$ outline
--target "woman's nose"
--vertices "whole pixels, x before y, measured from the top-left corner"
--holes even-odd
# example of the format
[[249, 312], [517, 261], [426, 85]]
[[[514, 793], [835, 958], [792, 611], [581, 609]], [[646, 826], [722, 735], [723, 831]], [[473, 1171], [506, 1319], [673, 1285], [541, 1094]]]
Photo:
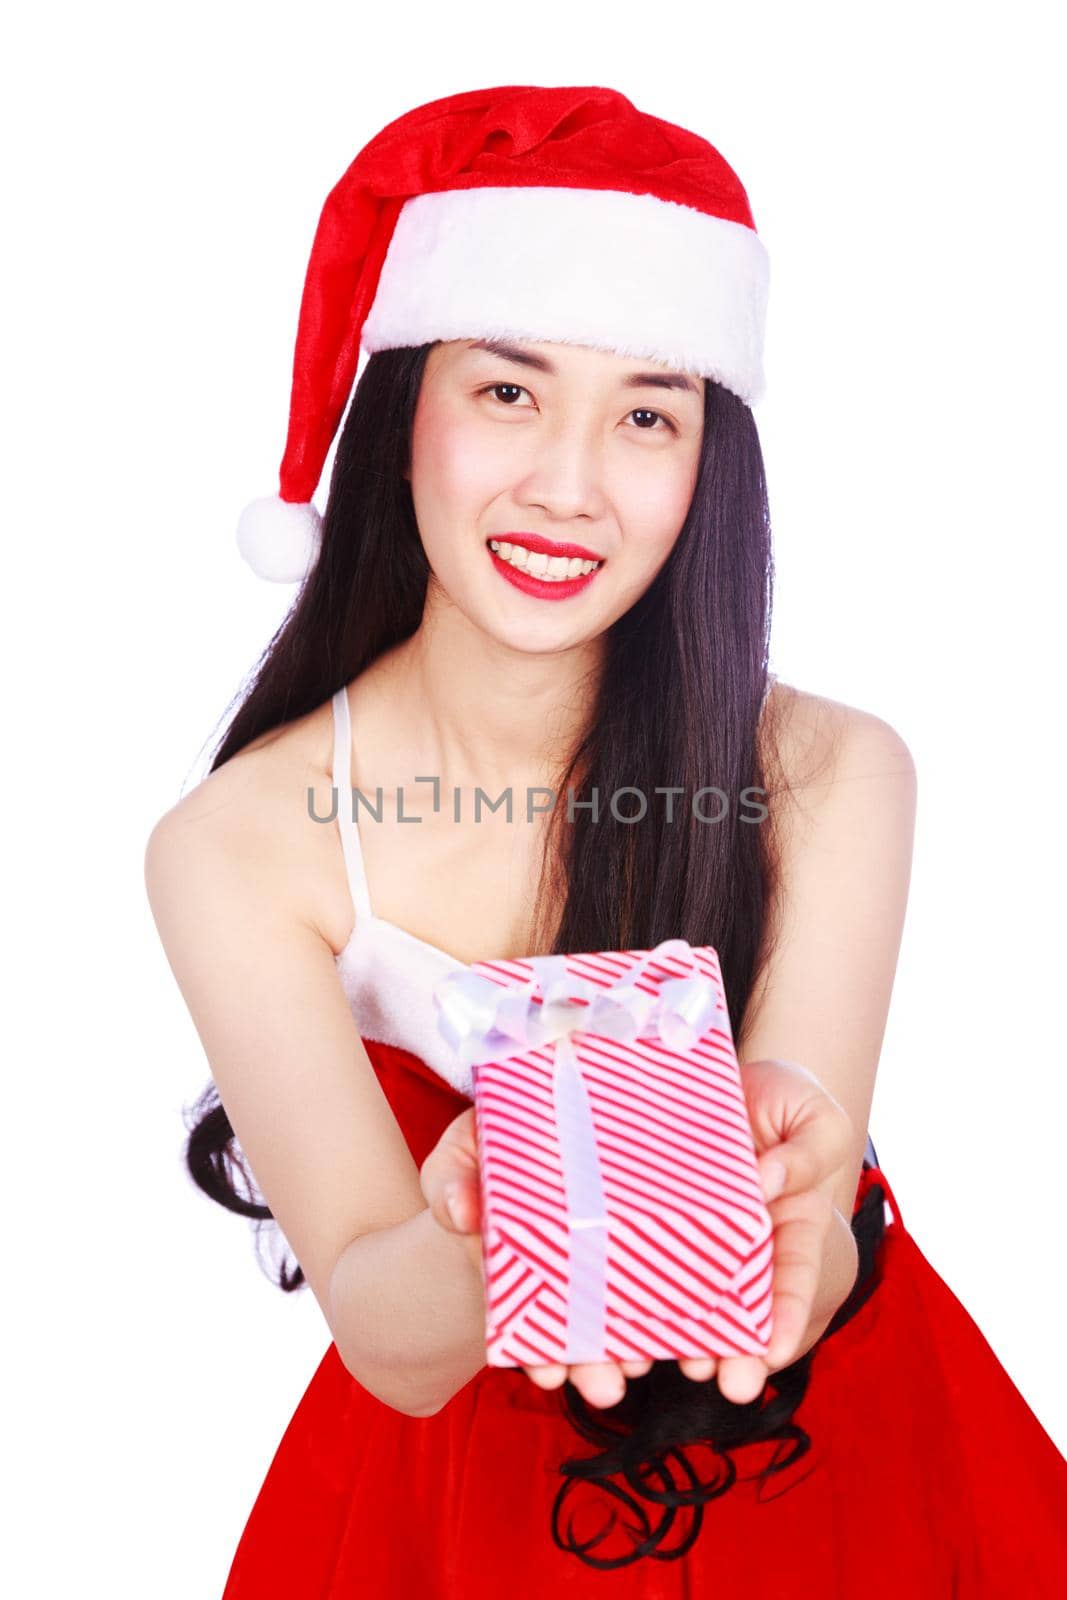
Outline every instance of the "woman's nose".
[[599, 517], [603, 512], [604, 498], [602, 446], [582, 430], [571, 428], [544, 435], [536, 442], [533, 461], [521, 492], [521, 503], [540, 508], [556, 518]]

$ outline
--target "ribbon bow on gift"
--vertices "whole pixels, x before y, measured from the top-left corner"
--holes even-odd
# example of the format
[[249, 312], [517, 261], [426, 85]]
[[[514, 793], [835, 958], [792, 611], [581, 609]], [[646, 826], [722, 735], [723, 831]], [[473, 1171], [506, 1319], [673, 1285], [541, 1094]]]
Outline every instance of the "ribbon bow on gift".
[[[607, 1220], [592, 1111], [573, 1040], [576, 1034], [598, 1035], [625, 1043], [655, 1037], [678, 1051], [688, 1051], [716, 1022], [728, 1027], [715, 984], [701, 973], [692, 947], [682, 939], [668, 939], [649, 951], [637, 965], [606, 988], [570, 973], [564, 954], [526, 958], [534, 976], [520, 986], [503, 985], [470, 969], [450, 973], [434, 990], [439, 1030], [455, 1051], [459, 1066], [506, 1060], [552, 1043], [555, 1047], [553, 1087], [555, 1115], [567, 1199], [570, 1261], [566, 1352], [561, 1359], [569, 1363], [603, 1359], [606, 1305]], [[636, 987], [648, 968], [671, 956], [687, 961], [690, 977], [664, 979], [655, 995]]]

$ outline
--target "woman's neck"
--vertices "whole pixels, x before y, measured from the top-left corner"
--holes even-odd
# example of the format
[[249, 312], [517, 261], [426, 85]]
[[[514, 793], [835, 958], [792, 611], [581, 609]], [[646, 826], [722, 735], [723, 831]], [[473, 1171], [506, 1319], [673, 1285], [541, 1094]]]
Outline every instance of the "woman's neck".
[[587, 729], [593, 711], [603, 652], [602, 638], [552, 655], [518, 651], [490, 638], [452, 608], [375, 663], [384, 700], [404, 727], [402, 745], [418, 757], [421, 773], [440, 776], [443, 785], [494, 794], [507, 787], [549, 782], [560, 770]]

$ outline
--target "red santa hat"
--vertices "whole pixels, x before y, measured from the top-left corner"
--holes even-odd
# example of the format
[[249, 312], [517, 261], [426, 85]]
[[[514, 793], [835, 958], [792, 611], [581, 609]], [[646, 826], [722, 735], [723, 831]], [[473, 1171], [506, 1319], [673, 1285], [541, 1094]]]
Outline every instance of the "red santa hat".
[[464, 92], [417, 107], [386, 126], [361, 150], [324, 202], [307, 269], [296, 338], [288, 432], [277, 494], [251, 502], [238, 521], [238, 547], [259, 576], [294, 583], [305, 578], [318, 553], [322, 522], [311, 500], [354, 384], [361, 344], [367, 353], [443, 340], [494, 338], [572, 343], [652, 360], [719, 382], [751, 406], [764, 392], [762, 357], [770, 268], [742, 183], [717, 149], [693, 132], [642, 112], [618, 91], [601, 87], [515, 87]]

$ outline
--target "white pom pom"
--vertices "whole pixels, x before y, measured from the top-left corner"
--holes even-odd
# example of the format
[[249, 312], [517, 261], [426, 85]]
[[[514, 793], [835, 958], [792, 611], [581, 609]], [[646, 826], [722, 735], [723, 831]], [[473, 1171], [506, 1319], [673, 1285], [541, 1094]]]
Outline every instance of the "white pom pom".
[[238, 522], [236, 538], [239, 550], [254, 572], [260, 577], [272, 582], [301, 583], [316, 561], [321, 544], [321, 517], [313, 503], [284, 502], [278, 495], [255, 499], [243, 510]]

